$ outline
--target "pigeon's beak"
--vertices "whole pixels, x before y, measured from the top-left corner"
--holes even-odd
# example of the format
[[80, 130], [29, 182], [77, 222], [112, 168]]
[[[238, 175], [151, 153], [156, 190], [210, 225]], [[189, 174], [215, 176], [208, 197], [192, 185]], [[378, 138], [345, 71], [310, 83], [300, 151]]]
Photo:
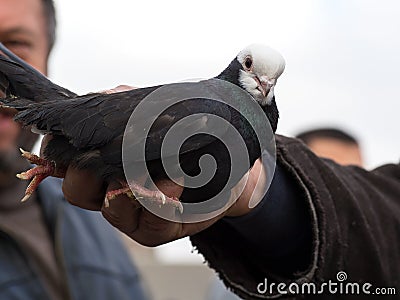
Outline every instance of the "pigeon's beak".
[[276, 82], [276, 79], [270, 79], [266, 76], [262, 76], [259, 78], [260, 77], [255, 77], [255, 81], [257, 82], [257, 88], [262, 94], [265, 98], [269, 93], [271, 89], [272, 89]]

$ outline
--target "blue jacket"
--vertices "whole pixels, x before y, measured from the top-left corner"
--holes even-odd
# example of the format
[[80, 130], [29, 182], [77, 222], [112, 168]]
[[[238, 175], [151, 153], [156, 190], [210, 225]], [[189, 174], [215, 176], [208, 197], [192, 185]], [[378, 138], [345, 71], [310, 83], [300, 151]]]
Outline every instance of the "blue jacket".
[[[71, 205], [64, 200], [61, 190], [61, 180], [49, 178], [40, 185], [38, 192], [38, 198], [43, 210], [46, 221], [54, 238], [56, 252], [61, 261], [70, 295], [70, 299], [76, 300], [129, 299], [141, 300], [146, 299], [142, 289], [138, 272], [113, 229], [102, 217], [98, 212], [87, 211]], [[15, 241], [6, 234], [0, 231], [0, 299], [31, 299], [50, 300], [38, 277], [33, 271], [27, 259], [19, 248]]]

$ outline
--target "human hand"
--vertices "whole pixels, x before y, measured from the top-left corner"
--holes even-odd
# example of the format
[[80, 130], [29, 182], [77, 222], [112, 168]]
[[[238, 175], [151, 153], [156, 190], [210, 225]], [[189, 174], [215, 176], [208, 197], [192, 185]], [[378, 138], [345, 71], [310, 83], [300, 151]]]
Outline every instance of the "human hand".
[[[119, 187], [117, 183], [112, 183], [107, 187], [90, 172], [83, 170], [77, 170], [69, 167], [65, 175], [63, 186], [63, 191], [66, 198], [70, 203], [85, 209], [101, 211], [106, 220], [118, 229], [123, 232], [136, 241], [146, 246], [155, 246], [188, 236], [193, 235], [207, 228], [225, 216], [238, 216], [243, 215], [251, 211], [249, 204], [250, 199], [259, 198], [266, 180], [263, 165], [258, 159], [251, 170], [242, 179], [247, 181], [245, 187], [241, 193], [235, 187], [232, 191], [232, 197], [238, 197], [238, 200], [227, 210], [214, 218], [204, 221], [196, 223], [182, 223], [174, 222], [160, 218], [142, 207], [138, 201], [133, 201], [125, 195], [119, 195], [111, 201], [109, 207], [104, 206], [104, 199], [106, 191], [113, 190]], [[179, 198], [183, 191], [183, 187], [169, 180], [156, 181], [156, 185], [159, 190], [169, 197], [175, 197]], [[237, 187], [241, 186], [239, 182]]]
[[116, 87], [115, 88], [102, 91], [98, 92], [100, 93], [107, 94], [111, 94], [121, 92], [128, 91], [136, 88], [131, 86], [125, 85], [120, 85]]

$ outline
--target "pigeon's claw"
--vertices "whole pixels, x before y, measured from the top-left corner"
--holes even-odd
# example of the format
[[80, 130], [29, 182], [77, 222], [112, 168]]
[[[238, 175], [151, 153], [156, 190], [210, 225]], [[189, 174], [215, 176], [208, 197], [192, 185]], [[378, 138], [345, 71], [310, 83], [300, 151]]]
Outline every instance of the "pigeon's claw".
[[139, 199], [141, 201], [147, 201], [152, 202], [160, 206], [160, 207], [166, 205], [171, 205], [181, 213], [183, 213], [183, 206], [179, 199], [175, 197], [169, 197], [160, 191], [156, 191], [148, 189], [134, 182], [130, 184], [130, 186], [126, 183], [122, 183], [122, 188], [114, 190], [107, 192], [104, 202], [105, 207], [109, 207], [110, 201], [114, 199], [120, 195], [125, 195], [136, 202]]
[[110, 204], [109, 204], [111, 200], [115, 199], [117, 196], [121, 195], [125, 195], [131, 199], [136, 200], [136, 199], [133, 194], [128, 185], [125, 183], [122, 188], [114, 190], [112, 190], [107, 192], [105, 197], [104, 202], [105, 207], [109, 207]]
[[20, 148], [21, 156], [28, 160], [30, 163], [38, 165], [48, 165], [50, 162], [47, 160], [29, 152], [24, 150], [25, 149]]
[[40, 174], [39, 175], [35, 175], [31, 181], [26, 189], [24, 197], [21, 200], [21, 202], [24, 202], [30, 198], [30, 197], [37, 188], [38, 186], [48, 175]]
[[47, 177], [55, 175], [55, 164], [53, 161], [49, 161], [36, 155], [22, 149], [20, 149], [22, 156], [32, 163], [38, 165], [24, 172], [20, 173], [16, 175], [19, 179], [28, 180], [32, 179], [27, 188], [24, 196], [21, 201], [23, 202], [29, 199], [29, 198], [37, 188], [40, 183]]
[[48, 161], [46, 165], [40, 165], [21, 173], [17, 174], [16, 177], [23, 180], [28, 180], [33, 178], [38, 175], [46, 175], [46, 177], [51, 176], [53, 175], [54, 171], [54, 163]]

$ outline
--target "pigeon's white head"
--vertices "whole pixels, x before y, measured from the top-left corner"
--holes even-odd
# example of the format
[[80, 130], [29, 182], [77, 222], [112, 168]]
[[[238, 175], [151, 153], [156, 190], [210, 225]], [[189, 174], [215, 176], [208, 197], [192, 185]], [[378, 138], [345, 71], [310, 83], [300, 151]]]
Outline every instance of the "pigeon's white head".
[[285, 67], [285, 61], [282, 55], [275, 50], [267, 46], [260, 44], [252, 44], [244, 49], [238, 54], [237, 59], [244, 69], [240, 70], [239, 79], [241, 86], [245, 89], [258, 101], [261, 106], [269, 105], [273, 99], [274, 93], [274, 87], [279, 77], [283, 72]]

